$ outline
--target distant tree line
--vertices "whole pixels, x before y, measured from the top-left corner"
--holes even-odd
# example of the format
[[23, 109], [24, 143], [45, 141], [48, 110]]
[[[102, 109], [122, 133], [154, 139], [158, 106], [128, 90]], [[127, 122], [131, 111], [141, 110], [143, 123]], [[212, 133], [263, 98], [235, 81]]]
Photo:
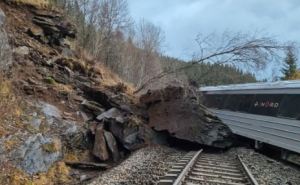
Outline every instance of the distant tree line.
[[[194, 65], [191, 67], [184, 68], [183, 72], [186, 76], [188, 81], [191, 85], [199, 87], [200, 86], [219, 85], [228, 84], [249, 83], [254, 82], [258, 82], [253, 74], [247, 72], [243, 72], [243, 71], [233, 66], [226, 64], [222, 64], [214, 63], [216, 64], [206, 63], [200, 63]], [[183, 67], [189, 65], [189, 64], [183, 61], [178, 60], [171, 57], [163, 57], [163, 67], [167, 70], [172, 66]]]

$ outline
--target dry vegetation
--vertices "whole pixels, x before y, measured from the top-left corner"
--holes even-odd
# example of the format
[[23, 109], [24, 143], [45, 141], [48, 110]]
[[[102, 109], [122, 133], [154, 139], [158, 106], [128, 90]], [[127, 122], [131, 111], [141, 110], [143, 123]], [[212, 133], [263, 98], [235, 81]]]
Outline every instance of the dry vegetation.
[[49, 1], [47, 0], [10, 0], [9, 2], [15, 3], [21, 5], [28, 5], [33, 6], [39, 8], [45, 8], [49, 7]]
[[59, 162], [55, 164], [47, 171], [49, 172], [45, 173], [41, 173], [36, 175], [32, 177], [26, 174], [20, 170], [15, 167], [10, 165], [7, 163], [2, 164], [0, 167], [0, 184], [3, 185], [7, 184], [12, 185], [46, 185], [65, 184], [69, 184], [71, 181], [69, 174], [70, 172], [70, 168], [66, 166], [64, 162]]
[[12, 86], [11, 81], [7, 80], [3, 77], [0, 77], [0, 121], [1, 119], [0, 126], [0, 138], [10, 133], [12, 130], [11, 124], [14, 124], [14, 128], [20, 126], [19, 122], [18, 124], [19, 118], [22, 114], [22, 108], [20, 102], [20, 101], [15, 94]]

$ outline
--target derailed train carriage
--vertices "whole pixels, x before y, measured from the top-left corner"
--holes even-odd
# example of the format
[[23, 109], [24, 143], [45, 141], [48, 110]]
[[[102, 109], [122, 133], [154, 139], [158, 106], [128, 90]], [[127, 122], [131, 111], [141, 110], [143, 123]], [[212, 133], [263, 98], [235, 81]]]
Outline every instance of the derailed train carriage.
[[282, 158], [300, 164], [299, 158], [300, 150], [300, 81], [280, 81], [282, 82], [266, 83], [254, 83], [235, 85], [203, 87], [200, 90], [204, 97], [204, 104], [226, 124], [229, 126], [233, 133], [255, 140], [255, 147], [260, 148], [264, 142], [282, 149]]

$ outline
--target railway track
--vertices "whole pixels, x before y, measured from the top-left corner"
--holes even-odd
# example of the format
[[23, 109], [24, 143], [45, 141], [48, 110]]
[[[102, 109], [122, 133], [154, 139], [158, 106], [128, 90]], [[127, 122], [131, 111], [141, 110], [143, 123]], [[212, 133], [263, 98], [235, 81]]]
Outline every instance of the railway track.
[[209, 154], [205, 153], [201, 150], [197, 152], [191, 152], [186, 155], [180, 160], [173, 164], [171, 168], [165, 176], [160, 178], [159, 185], [198, 185], [196, 184], [205, 185], [258, 185], [257, 181], [256, 181], [239, 156], [233, 157], [224, 156], [217, 154]]

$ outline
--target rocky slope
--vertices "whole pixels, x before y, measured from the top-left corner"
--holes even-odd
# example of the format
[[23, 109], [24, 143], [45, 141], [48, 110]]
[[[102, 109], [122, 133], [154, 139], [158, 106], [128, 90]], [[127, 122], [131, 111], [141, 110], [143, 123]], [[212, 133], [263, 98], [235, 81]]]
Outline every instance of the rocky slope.
[[[43, 8], [29, 4], [16, 4], [12, 1], [5, 2], [1, 1], [0, 7], [3, 12], [1, 16], [2, 28], [6, 33], [12, 51], [13, 63], [5, 74], [5, 83], [9, 85], [8, 96], [13, 96], [14, 104], [11, 102], [6, 105], [11, 107], [16, 114], [10, 113], [0, 118], [6, 120], [1, 124], [0, 131], [0, 184], [73, 184], [80, 183], [96, 175], [94, 171], [70, 169], [66, 164], [85, 169], [108, 169], [112, 161], [117, 162], [126, 156], [131, 151], [144, 146], [151, 141], [155, 134], [145, 123], [144, 112], [138, 107], [136, 99], [130, 95], [130, 88], [105, 68], [86, 55], [83, 51], [76, 47], [76, 27], [65, 17], [61, 11], [54, 8]], [[1, 82], [1, 89], [5, 85]]]

